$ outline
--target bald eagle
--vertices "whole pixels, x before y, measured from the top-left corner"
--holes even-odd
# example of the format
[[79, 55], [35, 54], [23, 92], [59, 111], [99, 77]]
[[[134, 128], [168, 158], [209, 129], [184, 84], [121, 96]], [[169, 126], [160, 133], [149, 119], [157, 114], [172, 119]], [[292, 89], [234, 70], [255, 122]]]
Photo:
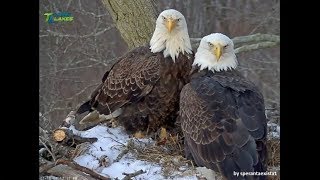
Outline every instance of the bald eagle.
[[[81, 105], [77, 112], [79, 114], [89, 111], [89, 112], [102, 115], [106, 115], [102, 120], [110, 118], [110, 115], [116, 117], [118, 122], [124, 126], [126, 130], [132, 133], [148, 130], [150, 132], [158, 130], [160, 126], [171, 124], [178, 114], [179, 95], [183, 85], [187, 83], [189, 78], [189, 73], [191, 69], [194, 57], [188, 33], [187, 24], [184, 16], [179, 11], [172, 9], [164, 11], [158, 16], [154, 33], [150, 41], [150, 46], [144, 46], [134, 49], [118, 59], [111, 69], [102, 77], [102, 82], [92, 94], [90, 100]], [[93, 118], [84, 118], [79, 124], [83, 124]]]
[[195, 55], [190, 83], [186, 84], [183, 88], [180, 95], [180, 108], [179, 115], [182, 131], [184, 136], [186, 156], [194, 159], [198, 166], [204, 166], [219, 172], [228, 179], [247, 179], [256, 178], [265, 179], [265, 176], [243, 176], [239, 174], [236, 176], [233, 172], [262, 172], [266, 171], [266, 142], [267, 128], [263, 95], [254, 84], [250, 82], [238, 73], [235, 69], [238, 65], [234, 49], [234, 44], [230, 38], [220, 33], [214, 33], [202, 38], [199, 46]]

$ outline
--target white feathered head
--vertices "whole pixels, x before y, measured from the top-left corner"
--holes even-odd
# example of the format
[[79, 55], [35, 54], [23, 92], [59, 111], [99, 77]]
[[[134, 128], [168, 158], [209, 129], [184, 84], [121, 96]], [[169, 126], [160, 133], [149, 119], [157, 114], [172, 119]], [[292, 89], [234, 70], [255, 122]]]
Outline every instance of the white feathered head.
[[230, 69], [234, 69], [237, 67], [238, 63], [237, 59], [235, 54], [233, 41], [227, 36], [223, 34], [219, 33], [213, 33], [202, 38], [199, 46], [195, 55], [195, 57], [193, 65], [197, 65], [200, 66], [200, 70], [207, 68], [213, 72], [218, 71], [223, 71]]
[[192, 55], [192, 49], [188, 33], [187, 24], [185, 18], [179, 11], [173, 9], [169, 9], [162, 12], [157, 18], [155, 30], [152, 37], [150, 41], [150, 46], [151, 52], [155, 53], [163, 51], [164, 57], [171, 56], [174, 62], [181, 52], [183, 55], [185, 52]]

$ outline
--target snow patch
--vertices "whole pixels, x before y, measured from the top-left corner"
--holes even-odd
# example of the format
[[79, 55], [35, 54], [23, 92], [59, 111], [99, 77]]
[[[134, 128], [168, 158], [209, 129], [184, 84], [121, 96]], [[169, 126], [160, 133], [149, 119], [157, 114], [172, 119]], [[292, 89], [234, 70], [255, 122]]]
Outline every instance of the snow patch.
[[271, 123], [267, 123], [268, 129], [268, 138], [271, 139], [280, 139], [280, 126], [278, 124], [270, 122]]
[[[86, 131], [78, 131], [72, 125], [70, 128], [73, 132], [73, 133], [82, 137], [94, 137], [98, 139], [95, 143], [91, 144], [88, 149], [85, 153], [75, 158], [74, 161], [80, 165], [91, 169], [100, 174], [104, 176], [108, 176], [113, 179], [117, 178], [121, 179], [126, 176], [121, 173], [133, 173], [137, 171], [142, 170], [146, 172], [146, 173], [136, 176], [137, 179], [147, 179], [149, 180], [166, 179], [166, 178], [162, 175], [162, 169], [161, 165], [154, 163], [146, 161], [139, 160], [135, 158], [133, 154], [129, 153], [125, 154], [119, 161], [115, 161], [124, 148], [130, 140], [135, 139], [134, 143], [141, 143], [141, 145], [154, 144], [155, 142], [151, 139], [140, 139], [130, 138], [128, 134], [127, 135], [122, 127], [113, 128], [109, 128], [104, 126], [99, 125]], [[180, 167], [181, 171], [176, 171], [169, 177], [167, 179], [179, 179], [197, 180], [197, 176], [192, 173], [186, 175], [183, 173], [191, 169], [187, 167]], [[108, 164], [106, 167], [102, 166], [99, 160], [102, 156], [107, 156]]]

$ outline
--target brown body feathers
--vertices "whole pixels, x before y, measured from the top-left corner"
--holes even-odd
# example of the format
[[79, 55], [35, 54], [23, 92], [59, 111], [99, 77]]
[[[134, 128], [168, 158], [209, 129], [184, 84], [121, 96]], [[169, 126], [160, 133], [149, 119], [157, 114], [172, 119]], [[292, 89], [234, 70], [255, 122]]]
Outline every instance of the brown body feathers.
[[189, 55], [180, 53], [174, 63], [171, 57], [164, 58], [163, 53], [152, 53], [147, 46], [134, 49], [119, 59], [117, 63], [104, 75], [102, 82], [92, 94], [90, 100], [82, 105], [78, 110], [79, 114], [88, 111], [96, 110], [101, 114], [107, 115], [115, 111], [120, 108], [124, 111], [116, 120], [125, 126], [126, 130], [133, 132], [140, 130], [143, 131], [147, 130], [154, 131], [158, 130], [159, 126], [172, 124], [179, 109], [179, 95], [182, 88], [188, 81], [194, 54]]
[[180, 114], [181, 125], [185, 140], [186, 155], [193, 158], [198, 166], [204, 166], [219, 172], [230, 180], [237, 179], [265, 179], [267, 176], [234, 176], [232, 172], [262, 172], [266, 171], [266, 141], [267, 129], [263, 96], [253, 84], [245, 79], [235, 71], [226, 71], [211, 73], [213, 71], [203, 70], [193, 75], [190, 83], [184, 86], [180, 96]]

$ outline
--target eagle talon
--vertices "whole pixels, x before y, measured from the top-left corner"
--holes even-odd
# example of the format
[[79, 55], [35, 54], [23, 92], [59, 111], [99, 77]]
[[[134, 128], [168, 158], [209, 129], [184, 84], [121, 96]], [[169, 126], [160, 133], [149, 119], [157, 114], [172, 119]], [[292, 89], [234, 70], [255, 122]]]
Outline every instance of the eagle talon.
[[145, 137], [144, 133], [141, 131], [139, 131], [133, 134], [135, 135], [132, 135], [136, 138], [140, 139]]
[[113, 118], [110, 120], [111, 124], [112, 129], [113, 128], [118, 127], [119, 123], [118, 125], [118, 121], [114, 118]]

